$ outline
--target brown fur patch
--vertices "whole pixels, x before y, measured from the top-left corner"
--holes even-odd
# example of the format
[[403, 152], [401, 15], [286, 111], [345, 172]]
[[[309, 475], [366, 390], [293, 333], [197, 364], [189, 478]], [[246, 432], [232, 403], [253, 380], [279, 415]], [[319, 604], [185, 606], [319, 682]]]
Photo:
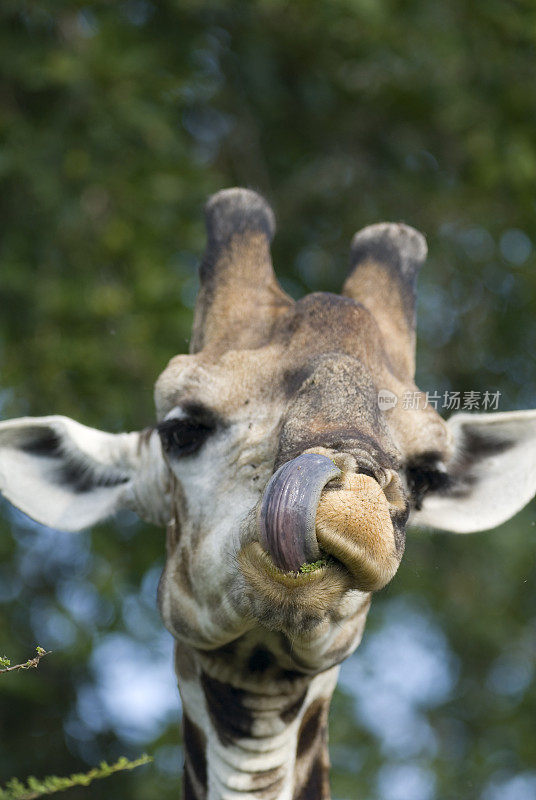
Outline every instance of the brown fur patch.
[[185, 766], [183, 773], [183, 800], [203, 800], [199, 796], [195, 791], [189, 774], [189, 769]]
[[305, 783], [297, 791], [294, 795], [293, 800], [329, 800], [329, 778], [328, 769], [324, 763], [320, 754], [313, 762]]
[[257, 773], [251, 775], [251, 787], [256, 797], [260, 800], [276, 800], [279, 796], [282, 785], [285, 779], [285, 770], [279, 766], [278, 767]]
[[227, 660], [232, 659], [236, 657], [238, 645], [240, 640], [238, 639], [234, 639], [219, 647], [210, 651], [210, 655], [217, 658], [222, 658]]
[[330, 698], [317, 698], [306, 711], [303, 717], [298, 734], [296, 756], [296, 786], [293, 800], [329, 800], [330, 795], [329, 786], [329, 758], [327, 748], [327, 718], [329, 707]]
[[223, 683], [203, 672], [201, 676], [201, 684], [205, 697], [208, 712], [217, 734], [222, 744], [227, 745], [231, 744], [238, 739], [251, 737], [254, 720], [253, 712], [244, 705], [245, 691], [234, 687], [229, 684]]
[[319, 737], [326, 722], [326, 702], [323, 698], [319, 698], [312, 702], [306, 711], [302, 720], [298, 734], [297, 745], [297, 759], [303, 758], [313, 747], [318, 741]]
[[305, 701], [307, 693], [307, 689], [305, 689], [296, 699], [291, 701], [280, 713], [281, 720], [286, 724], [290, 724], [297, 716], [301, 710]]
[[198, 796], [206, 796], [207, 786], [206, 737], [202, 730], [190, 720], [187, 714], [183, 713], [183, 735], [185, 754], [185, 768], [193, 774], [198, 792]]
[[251, 654], [248, 661], [248, 671], [260, 675], [264, 674], [268, 670], [274, 667], [276, 661], [272, 653], [264, 648], [257, 646]]
[[182, 800], [206, 800], [207, 795], [207, 791], [197, 784], [194, 777], [191, 772], [189, 767], [186, 763], [183, 773], [183, 789]]

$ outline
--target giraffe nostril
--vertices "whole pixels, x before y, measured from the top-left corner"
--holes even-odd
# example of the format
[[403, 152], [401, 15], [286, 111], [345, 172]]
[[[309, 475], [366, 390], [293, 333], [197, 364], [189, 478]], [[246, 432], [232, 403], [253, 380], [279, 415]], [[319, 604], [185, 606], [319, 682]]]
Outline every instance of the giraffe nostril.
[[260, 507], [259, 518], [259, 532], [261, 545], [269, 553], [277, 567], [286, 571], [297, 571], [305, 563], [316, 560], [321, 556], [316, 537], [316, 514], [322, 491], [329, 481], [342, 475], [341, 471], [330, 458], [319, 454], [308, 453], [297, 457], [281, 466], [274, 474], [267, 485]]

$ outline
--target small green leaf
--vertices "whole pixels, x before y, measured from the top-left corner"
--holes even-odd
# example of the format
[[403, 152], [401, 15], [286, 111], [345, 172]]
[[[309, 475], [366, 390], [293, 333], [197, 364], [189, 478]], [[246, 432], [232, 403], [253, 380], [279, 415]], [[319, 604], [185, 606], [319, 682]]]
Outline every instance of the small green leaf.
[[301, 566], [299, 571], [303, 574], [315, 571], [325, 566], [329, 563], [329, 559], [325, 557], [314, 562], [306, 563]]

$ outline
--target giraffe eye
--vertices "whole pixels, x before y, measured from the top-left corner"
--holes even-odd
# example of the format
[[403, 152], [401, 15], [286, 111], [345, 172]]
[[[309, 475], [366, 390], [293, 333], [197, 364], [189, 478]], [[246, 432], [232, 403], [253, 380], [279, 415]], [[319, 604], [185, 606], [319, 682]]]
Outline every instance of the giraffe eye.
[[205, 424], [195, 419], [183, 418], [173, 418], [157, 424], [157, 430], [159, 434], [164, 451], [172, 456], [179, 457], [189, 455], [195, 453], [203, 444], [208, 437], [214, 430], [213, 426]]

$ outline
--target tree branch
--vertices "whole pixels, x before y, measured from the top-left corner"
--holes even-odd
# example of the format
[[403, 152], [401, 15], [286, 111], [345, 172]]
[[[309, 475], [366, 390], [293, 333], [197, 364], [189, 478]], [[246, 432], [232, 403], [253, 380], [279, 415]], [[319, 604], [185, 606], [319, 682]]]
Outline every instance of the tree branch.
[[49, 654], [53, 651], [47, 651], [39, 646], [36, 647], [37, 656], [23, 663], [11, 666], [10, 662], [11, 661], [4, 656], [0, 657], [0, 664], [2, 667], [0, 673], [4, 673], [34, 668], [37, 668], [41, 659]]

